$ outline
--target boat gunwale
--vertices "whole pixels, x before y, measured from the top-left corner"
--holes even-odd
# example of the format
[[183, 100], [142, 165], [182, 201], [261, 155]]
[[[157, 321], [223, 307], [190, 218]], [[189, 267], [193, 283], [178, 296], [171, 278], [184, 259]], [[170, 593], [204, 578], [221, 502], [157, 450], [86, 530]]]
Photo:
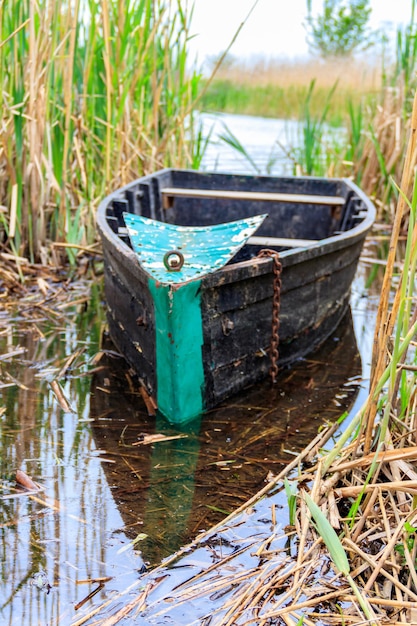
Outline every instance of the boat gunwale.
[[[376, 210], [373, 204], [362, 190], [348, 178], [304, 177], [279, 177], [271, 176], [263, 178], [273, 180], [286, 179], [317, 181], [327, 181], [335, 183], [344, 183], [364, 204], [366, 208], [366, 215], [360, 220], [358, 224], [345, 231], [317, 241], [308, 245], [292, 248], [278, 252], [284, 268], [311, 260], [319, 256], [352, 246], [359, 241], [364, 239], [370, 230], [375, 219]], [[142, 179], [136, 179], [106, 196], [100, 203], [97, 212], [97, 225], [103, 239], [105, 238], [112, 247], [116, 248], [118, 252], [130, 266], [135, 275], [138, 270], [148, 277], [146, 272], [140, 265], [136, 253], [120, 238], [119, 234], [112, 230], [107, 220], [106, 211], [111, 202], [122, 199], [123, 194], [138, 185]], [[198, 279], [203, 281], [204, 287], [213, 287], [246, 278], [248, 269], [256, 267], [258, 276], [270, 273], [272, 261], [270, 257], [254, 257], [250, 259], [229, 264]], [[157, 173], [168, 173], [174, 171], [168, 168]], [[183, 172], [191, 171], [195, 174], [199, 172], [192, 170], [174, 170]], [[212, 172], [201, 172], [206, 175]], [[221, 175], [220, 171], [215, 173]]]

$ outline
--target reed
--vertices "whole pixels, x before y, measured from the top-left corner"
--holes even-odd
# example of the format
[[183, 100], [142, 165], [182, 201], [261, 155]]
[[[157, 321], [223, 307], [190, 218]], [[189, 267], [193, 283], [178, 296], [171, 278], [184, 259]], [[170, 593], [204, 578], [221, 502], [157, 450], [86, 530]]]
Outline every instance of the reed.
[[[350, 512], [343, 522], [344, 533], [338, 537], [321, 509], [307, 495], [305, 498], [317, 528], [337, 569], [342, 571], [349, 585], [353, 582], [349, 572], [351, 559], [356, 565], [355, 571], [361, 581], [361, 595], [363, 599], [372, 588], [378, 595], [379, 583], [375, 582], [379, 576], [390, 582], [390, 587], [397, 596], [405, 597], [409, 590], [415, 597], [417, 580], [415, 574], [415, 531], [416, 501], [414, 491], [409, 489], [416, 474], [415, 463], [417, 456], [416, 422], [417, 398], [417, 375], [415, 341], [417, 330], [416, 285], [417, 251], [417, 179], [415, 173], [415, 163], [417, 147], [417, 91], [412, 112], [401, 186], [397, 186], [398, 199], [377, 318], [369, 395], [362, 409], [349, 424], [331, 451], [324, 454], [315, 469], [315, 492], [320, 494], [321, 503], [329, 497], [327, 505], [330, 510], [330, 500], [342, 502], [350, 497]], [[367, 528], [376, 537], [376, 520], [382, 520], [383, 545], [376, 559], [368, 559], [360, 544], [366, 545]], [[405, 214], [408, 218], [405, 249], [401, 244], [400, 236]], [[396, 553], [402, 555], [401, 576], [391, 570], [391, 565], [397, 562]], [[388, 497], [382, 497], [381, 486], [392, 480]], [[368, 606], [361, 605], [364, 615], [372, 622]], [[339, 527], [339, 519], [334, 514], [337, 507], [333, 506], [333, 526]], [[395, 261], [401, 257], [401, 273], [396, 270]], [[403, 187], [408, 189], [411, 180], [413, 184], [411, 193], [404, 193]], [[370, 567], [371, 571], [366, 574], [358, 574]]]
[[0, 2], [0, 78], [2, 84], [1, 101], [0, 164], [0, 235], [10, 249], [33, 260], [52, 261], [47, 244], [51, 241], [87, 245], [94, 242], [94, 212], [98, 202], [106, 192], [152, 170], [171, 165], [180, 166], [198, 165], [202, 148], [194, 152], [193, 105], [199, 89], [199, 74], [187, 68], [187, 40], [189, 36], [189, 12], [186, 1], [168, 2], [161, 0], [79, 0], [51, 2], [47, 0], [17, 0], [12, 3]]
[[376, 626], [377, 619], [365, 596], [364, 597], [351, 575], [351, 569], [347, 555], [342, 543], [327, 518], [319, 507], [309, 495], [305, 493], [305, 500], [318, 533], [322, 538], [329, 552], [331, 558], [337, 570], [345, 576], [363, 612], [367, 619], [370, 626]]
[[328, 94], [337, 82], [338, 88], [333, 95], [328, 114], [328, 123], [333, 126], [339, 126], [346, 121], [346, 103], [352, 101], [356, 106], [365, 101], [374, 100], [383, 85], [379, 65], [369, 59], [369, 63], [357, 63], [329, 60], [309, 59], [302, 61], [290, 61], [286, 59], [258, 59], [250, 63], [232, 62], [221, 68], [211, 86], [202, 98], [201, 105], [206, 111], [226, 111], [232, 113], [251, 114], [288, 119], [299, 119], [303, 115], [302, 107], [309, 93], [310, 86], [314, 81], [315, 89], [310, 98], [310, 109], [313, 116], [319, 116], [328, 99]]

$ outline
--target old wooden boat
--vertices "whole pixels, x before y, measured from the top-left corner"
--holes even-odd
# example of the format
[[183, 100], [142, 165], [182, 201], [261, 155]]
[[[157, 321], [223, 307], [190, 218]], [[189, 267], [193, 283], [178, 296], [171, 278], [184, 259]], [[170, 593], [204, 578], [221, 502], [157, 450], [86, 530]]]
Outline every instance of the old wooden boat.
[[348, 179], [250, 176], [167, 169], [140, 179], [111, 194], [99, 205], [97, 222], [102, 241], [105, 267], [105, 289], [110, 334], [118, 349], [138, 374], [141, 384], [159, 411], [173, 423], [181, 423], [191, 419], [268, 374], [276, 356], [276, 315], [279, 308], [279, 366], [287, 365], [317, 349], [337, 326], [348, 308], [351, 285], [365, 238], [375, 218], [374, 206], [362, 191]]

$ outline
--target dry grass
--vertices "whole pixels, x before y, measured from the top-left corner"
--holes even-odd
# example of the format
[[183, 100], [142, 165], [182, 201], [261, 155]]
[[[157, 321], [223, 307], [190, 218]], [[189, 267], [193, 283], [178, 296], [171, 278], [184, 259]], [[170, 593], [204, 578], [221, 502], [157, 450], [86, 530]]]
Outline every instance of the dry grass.
[[[319, 623], [360, 625], [366, 623], [413, 624], [417, 606], [417, 581], [414, 569], [417, 549], [413, 539], [413, 530], [417, 522], [417, 513], [413, 504], [417, 489], [417, 475], [412, 465], [417, 459], [417, 446], [409, 447], [406, 461], [397, 449], [380, 457], [378, 475], [365, 488], [371, 457], [352, 459], [352, 447], [348, 446], [324, 475], [322, 460], [306, 471], [301, 469], [327, 443], [335, 428], [321, 434], [275, 479], [254, 497], [220, 524], [199, 536], [192, 545], [200, 550], [208, 544], [212, 565], [201, 568], [182, 583], [167, 587], [168, 594], [160, 596], [159, 588], [171, 576], [170, 565], [181, 568], [181, 558], [191, 552], [188, 546], [182, 549], [149, 574], [140, 578], [135, 586], [111, 597], [100, 606], [88, 610], [74, 621], [74, 626], [80, 626], [86, 623], [109, 626], [143, 611], [142, 618], [162, 619], [181, 606], [189, 607], [190, 624], [207, 623], [193, 617], [192, 604], [213, 599], [213, 608], [208, 623], [212, 626], [253, 626], [311, 624]], [[271, 535], [258, 537], [256, 533], [245, 542], [238, 538], [243, 513], [250, 515], [252, 506], [283, 481], [286, 474], [299, 486], [297, 511], [293, 526], [287, 526], [283, 535], [276, 523], [276, 511], [271, 505]], [[350, 564], [350, 574], [370, 608], [373, 618], [367, 623], [350, 586], [331, 561], [325, 543], [312, 524], [303, 495], [308, 491], [339, 533]], [[237, 541], [228, 554], [221, 553], [214, 557], [214, 547], [230, 540], [230, 529], [236, 529]], [[340, 513], [349, 509], [353, 498], [357, 498], [359, 492], [364, 493], [361, 509], [353, 519]], [[244, 561], [256, 555], [257, 565], [247, 568]], [[399, 471], [404, 480], [391, 480]], [[294, 476], [294, 468], [299, 468], [298, 476]], [[284, 545], [293, 545], [293, 550], [286, 549]], [[222, 598], [221, 602], [214, 601], [215, 597]], [[120, 607], [127, 596], [129, 601]]]
[[[360, 156], [354, 164], [354, 175], [365, 192], [374, 198], [380, 215], [387, 223], [393, 223], [395, 217], [398, 194], [394, 193], [391, 180], [400, 185], [404, 167], [404, 163], [407, 141], [410, 131], [411, 116], [408, 112], [407, 95], [403, 83], [399, 80], [396, 87], [388, 87], [384, 89], [381, 101], [376, 108], [372, 122], [368, 129]], [[410, 155], [412, 162], [407, 169], [407, 180], [402, 180], [401, 187], [410, 198], [414, 180], [413, 169], [416, 163], [417, 154]]]
[[381, 65], [379, 60], [371, 59], [367, 62], [349, 59], [331, 59], [309, 58], [302, 60], [297, 60], [274, 58], [260, 58], [262, 59], [225, 63], [219, 70], [216, 79], [221, 80], [229, 80], [235, 84], [240, 85], [245, 84], [258, 86], [275, 85], [287, 90], [297, 87], [305, 87], [314, 80], [317, 86], [329, 90], [337, 82], [341, 89], [355, 90], [364, 93], [379, 92], [382, 86]]

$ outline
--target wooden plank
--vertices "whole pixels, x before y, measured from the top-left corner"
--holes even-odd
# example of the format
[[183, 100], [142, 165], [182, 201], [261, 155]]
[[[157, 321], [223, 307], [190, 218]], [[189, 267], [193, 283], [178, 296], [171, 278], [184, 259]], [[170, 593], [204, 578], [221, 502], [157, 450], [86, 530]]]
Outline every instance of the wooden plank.
[[263, 202], [263, 201], [329, 205], [334, 206], [338, 205], [341, 206], [345, 205], [345, 199], [341, 197], [337, 196], [309, 195], [267, 192], [257, 192], [224, 190], [218, 190], [187, 188], [164, 187], [161, 191], [163, 199], [163, 207], [166, 209], [171, 207], [174, 197], [208, 198], [215, 199], [244, 200]]
[[320, 240], [306, 239], [285, 238], [269, 237], [265, 237], [253, 236], [248, 239], [247, 244], [260, 246], [271, 247], [303, 247], [317, 243]]

